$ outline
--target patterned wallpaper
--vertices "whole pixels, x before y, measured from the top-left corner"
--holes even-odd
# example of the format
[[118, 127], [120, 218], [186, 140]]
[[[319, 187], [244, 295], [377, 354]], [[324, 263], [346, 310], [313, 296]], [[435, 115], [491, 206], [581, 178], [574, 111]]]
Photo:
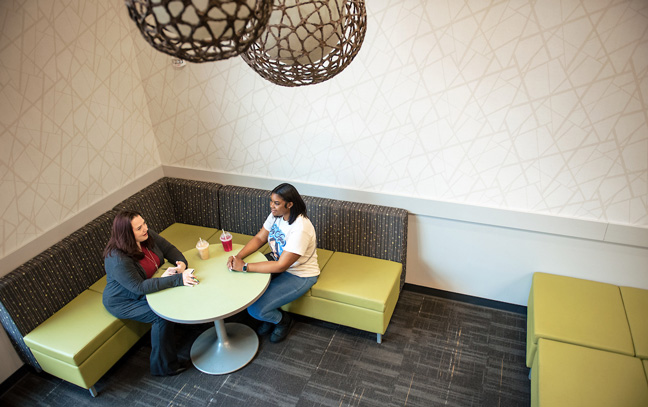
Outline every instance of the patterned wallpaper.
[[160, 160], [136, 60], [131, 26], [122, 1], [52, 0], [1, 0], [0, 5], [0, 190], [0, 211], [2, 218], [0, 229], [0, 258], [20, 247], [146, 172], [159, 166]]
[[283, 88], [262, 80], [238, 58], [211, 64], [191, 64], [179, 71], [172, 70], [166, 56], [142, 52], [140, 64], [163, 163], [177, 166], [259, 176], [451, 202], [648, 227], [648, 4], [645, 0], [441, 1], [401, 0], [367, 0], [368, 32], [360, 53], [346, 70], [326, 83], [298, 88]]
[[208, 64], [191, 64], [179, 70], [172, 68], [169, 57], [148, 47], [128, 18], [123, 1], [1, 0], [0, 5], [0, 114], [1, 228], [0, 257], [8, 253], [162, 163], [176, 166], [341, 187], [435, 200], [648, 227], [648, 4], [645, 0], [441, 1], [401, 0], [367, 0], [368, 28], [364, 46], [349, 67], [330, 81], [301, 88], [284, 88], [267, 83], [239, 58]]

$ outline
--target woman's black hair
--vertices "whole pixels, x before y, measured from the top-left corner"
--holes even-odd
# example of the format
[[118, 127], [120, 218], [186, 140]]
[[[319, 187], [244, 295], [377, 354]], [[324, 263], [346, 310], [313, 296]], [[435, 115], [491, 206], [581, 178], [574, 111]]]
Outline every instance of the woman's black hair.
[[307, 209], [305, 204], [302, 198], [296, 188], [290, 184], [286, 183], [282, 183], [273, 189], [272, 193], [280, 196], [286, 203], [291, 202], [293, 204], [290, 209], [290, 214], [289, 218], [288, 223], [291, 224], [296, 220], [298, 216], [302, 215], [307, 218]]

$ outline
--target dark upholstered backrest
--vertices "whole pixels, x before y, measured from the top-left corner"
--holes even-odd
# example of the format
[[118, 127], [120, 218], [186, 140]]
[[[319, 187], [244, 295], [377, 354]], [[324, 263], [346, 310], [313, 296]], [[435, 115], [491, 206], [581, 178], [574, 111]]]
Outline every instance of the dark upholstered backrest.
[[314, 227], [316, 232], [318, 247], [330, 250], [338, 250], [341, 232], [338, 221], [339, 217], [339, 210], [340, 206], [338, 201], [325, 198], [320, 198], [307, 196], [303, 196], [304, 201], [307, 209], [307, 215]]
[[220, 228], [219, 204], [218, 193], [222, 185], [216, 183], [196, 181], [168, 177], [161, 179], [166, 183], [171, 199], [176, 222], [214, 228]]
[[401, 276], [401, 289], [405, 283], [407, 246], [408, 212], [404, 209], [345, 201], [304, 196], [307, 207], [307, 213], [316, 230], [318, 241], [318, 247], [330, 250], [377, 258], [402, 263], [403, 269]]
[[47, 319], [86, 289], [104, 274], [102, 252], [109, 238], [114, 212], [103, 214], [67, 237], [23, 264], [8, 274], [0, 278], [0, 320], [18, 353], [25, 362], [37, 368], [40, 368], [21, 338]]
[[140, 212], [150, 228], [157, 232], [161, 232], [172, 224], [176, 222], [175, 212], [173, 206], [166, 182], [163, 178], [152, 184], [118, 204], [113, 209], [117, 211], [124, 210], [134, 210]]
[[157, 232], [161, 232], [172, 224], [177, 222], [202, 226], [220, 228], [218, 191], [223, 185], [214, 183], [188, 180], [166, 177], [159, 180], [123, 201], [113, 208], [117, 211], [126, 209], [140, 212], [150, 228]]
[[227, 231], [255, 236], [262, 226], [270, 211], [269, 203], [270, 201], [270, 191], [258, 189], [225, 185], [219, 191], [219, 197], [220, 219], [221, 228]]
[[107, 244], [111, 234], [113, 220], [116, 213], [115, 211], [109, 211], [96, 218], [68, 236], [56, 245], [51, 248], [54, 249], [58, 246], [61, 246], [60, 250], [64, 252], [68, 256], [67, 264], [73, 275], [80, 277], [77, 283], [82, 292], [106, 274], [104, 266], [103, 251]]

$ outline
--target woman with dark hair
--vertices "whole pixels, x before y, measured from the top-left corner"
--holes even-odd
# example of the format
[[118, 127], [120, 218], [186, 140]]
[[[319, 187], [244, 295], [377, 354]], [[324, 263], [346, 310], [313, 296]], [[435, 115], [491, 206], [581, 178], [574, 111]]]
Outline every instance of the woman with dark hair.
[[[141, 215], [134, 211], [121, 211], [116, 216], [113, 223], [111, 236], [104, 252], [104, 263], [107, 276], [107, 284], [103, 293], [103, 303], [107, 310], [117, 318], [134, 320], [151, 324], [151, 345], [150, 368], [152, 375], [165, 376], [178, 374], [187, 368], [188, 363], [179, 364], [174, 341], [174, 323], [160, 317], [152, 311], [145, 298], [146, 294], [156, 292], [170, 287], [195, 285], [196, 281], [190, 272], [186, 271], [187, 261], [179, 250], [148, 227]], [[160, 278], [151, 278], [166, 259], [177, 265], [167, 269]]]
[[[241, 250], [236, 256], [229, 256], [228, 267], [233, 270], [247, 272], [272, 273], [272, 279], [266, 291], [257, 301], [248, 307], [249, 315], [263, 322], [257, 331], [261, 336], [272, 332], [270, 341], [276, 343], [286, 338], [292, 326], [292, 319], [290, 315], [279, 308], [302, 296], [314, 285], [320, 272], [317, 260], [315, 231], [312, 224], [306, 215], [307, 210], [304, 201], [298, 192], [292, 185], [284, 183], [276, 187], [271, 194], [270, 205], [271, 213], [260, 230]], [[245, 264], [243, 259], [263, 246], [267, 241], [273, 251], [269, 254], [269, 261]]]

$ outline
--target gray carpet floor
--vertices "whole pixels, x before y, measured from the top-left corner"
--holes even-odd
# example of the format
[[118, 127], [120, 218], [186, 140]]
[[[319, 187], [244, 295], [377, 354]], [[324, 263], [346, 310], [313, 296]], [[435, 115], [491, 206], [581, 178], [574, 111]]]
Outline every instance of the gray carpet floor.
[[[66, 407], [89, 406], [329, 406], [334, 407], [355, 406], [530, 406], [530, 383], [525, 365], [526, 315], [455, 301], [404, 289], [381, 345], [373, 334], [316, 320], [298, 317], [290, 335], [283, 343], [273, 344], [266, 338], [261, 339], [259, 351], [251, 363], [242, 369], [228, 375], [216, 376], [204, 374], [192, 367], [178, 376], [161, 378], [150, 376], [148, 369], [150, 347], [145, 337], [95, 385], [100, 395], [93, 399], [88, 391], [46, 374], [37, 374], [30, 370], [0, 397], [1, 406], [53, 406]], [[178, 330], [178, 339], [182, 352], [187, 352], [194, 338], [205, 329], [212, 329], [213, 325], [183, 327]], [[245, 312], [228, 320], [255, 325]]]

